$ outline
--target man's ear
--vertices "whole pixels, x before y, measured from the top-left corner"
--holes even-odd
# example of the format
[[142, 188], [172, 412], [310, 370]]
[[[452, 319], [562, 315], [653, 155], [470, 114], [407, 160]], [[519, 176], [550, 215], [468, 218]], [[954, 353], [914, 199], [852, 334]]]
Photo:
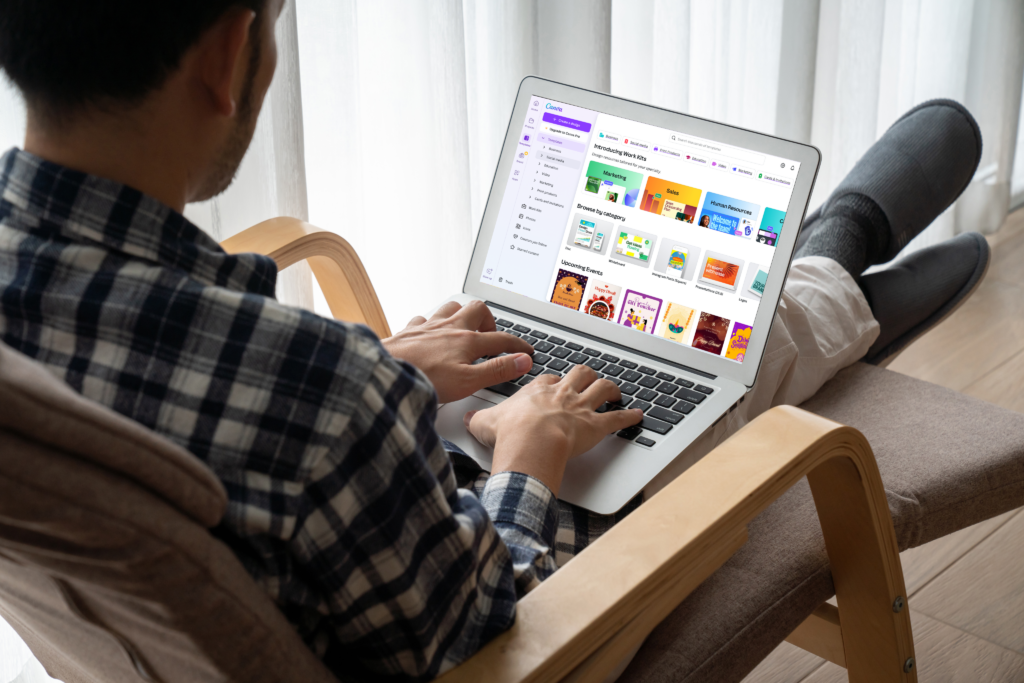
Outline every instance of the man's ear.
[[199, 43], [196, 55], [199, 79], [217, 113], [230, 117], [236, 113], [248, 68], [249, 53], [252, 48], [250, 41], [250, 28], [256, 17], [255, 12], [242, 8], [236, 8], [229, 11], [208, 30]]

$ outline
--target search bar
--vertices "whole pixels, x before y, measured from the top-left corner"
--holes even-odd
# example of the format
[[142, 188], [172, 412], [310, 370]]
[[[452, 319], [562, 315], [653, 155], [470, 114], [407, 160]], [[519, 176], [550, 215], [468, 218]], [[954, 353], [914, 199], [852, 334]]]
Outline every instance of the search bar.
[[692, 139], [679, 134], [675, 134], [670, 136], [674, 142], [700, 150], [709, 155], [721, 155], [759, 165], [763, 165], [766, 159], [764, 155], [731, 146], [709, 141], [706, 142]]

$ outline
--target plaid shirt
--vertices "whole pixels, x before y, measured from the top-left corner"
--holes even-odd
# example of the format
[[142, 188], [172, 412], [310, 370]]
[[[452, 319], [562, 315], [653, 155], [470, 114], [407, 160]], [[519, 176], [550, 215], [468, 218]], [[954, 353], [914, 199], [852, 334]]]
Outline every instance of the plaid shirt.
[[391, 357], [368, 328], [326, 319], [275, 301], [276, 264], [256, 254], [229, 255], [185, 217], [128, 186], [63, 168], [16, 149], [0, 158], [0, 340], [47, 366], [79, 393], [139, 422], [197, 455], [224, 481], [230, 503], [216, 535], [229, 544], [251, 574], [273, 598], [314, 651], [340, 676], [429, 679], [461, 662], [514, 622], [515, 601], [640, 503], [639, 499], [614, 517], [601, 517], [559, 502], [541, 482], [523, 474], [504, 473], [491, 477], [435, 433], [436, 395], [427, 378], [413, 366]]

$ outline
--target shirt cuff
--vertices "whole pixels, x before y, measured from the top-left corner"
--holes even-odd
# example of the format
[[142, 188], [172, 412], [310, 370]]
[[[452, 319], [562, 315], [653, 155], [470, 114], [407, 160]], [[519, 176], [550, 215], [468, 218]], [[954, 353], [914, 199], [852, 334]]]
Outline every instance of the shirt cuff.
[[514, 472], [504, 472], [490, 476], [479, 498], [489, 516], [498, 528], [511, 525], [549, 547], [553, 547], [558, 526], [559, 509], [556, 497], [540, 480], [525, 474]]

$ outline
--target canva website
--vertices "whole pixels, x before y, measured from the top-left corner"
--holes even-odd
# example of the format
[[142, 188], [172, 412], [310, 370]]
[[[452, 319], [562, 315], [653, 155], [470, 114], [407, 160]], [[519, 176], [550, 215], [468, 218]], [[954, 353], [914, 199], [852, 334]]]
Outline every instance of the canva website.
[[646, 334], [742, 363], [779, 240], [799, 165], [795, 162], [549, 100], [532, 98], [482, 275], [481, 281]]

